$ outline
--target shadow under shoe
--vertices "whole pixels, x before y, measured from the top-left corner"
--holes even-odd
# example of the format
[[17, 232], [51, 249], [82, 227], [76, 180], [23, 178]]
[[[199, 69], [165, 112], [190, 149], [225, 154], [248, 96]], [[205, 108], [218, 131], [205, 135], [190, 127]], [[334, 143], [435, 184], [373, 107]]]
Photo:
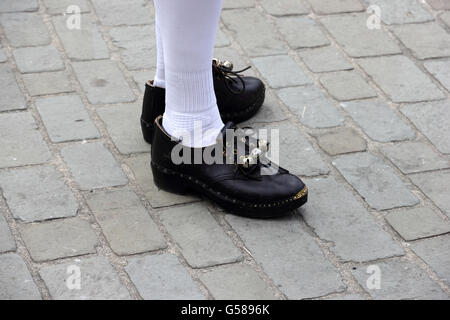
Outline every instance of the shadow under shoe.
[[[229, 133], [228, 129], [235, 130], [234, 125], [230, 122], [225, 126], [218, 138], [220, 143], [217, 148], [221, 154], [222, 159], [220, 163], [214, 162], [208, 165], [201, 156], [199, 162], [194, 162], [195, 153], [204, 155], [205, 148], [191, 148], [181, 145], [162, 128], [162, 119], [160, 115], [156, 120], [151, 153], [151, 166], [156, 186], [166, 191], [183, 194], [189, 192], [193, 192], [205, 196], [229, 212], [243, 216], [255, 218], [270, 218], [282, 216], [306, 203], [308, 195], [308, 189], [300, 179], [283, 168], [277, 167], [278, 171], [270, 175], [264, 175], [263, 170], [267, 169], [268, 165], [258, 161], [250, 165], [244, 165], [238, 162], [235, 151], [227, 154], [227, 149], [223, 149]], [[183, 157], [188, 154], [189, 163], [174, 164], [172, 151], [177, 147], [177, 155]], [[232, 162], [228, 161], [230, 156], [232, 157]]]

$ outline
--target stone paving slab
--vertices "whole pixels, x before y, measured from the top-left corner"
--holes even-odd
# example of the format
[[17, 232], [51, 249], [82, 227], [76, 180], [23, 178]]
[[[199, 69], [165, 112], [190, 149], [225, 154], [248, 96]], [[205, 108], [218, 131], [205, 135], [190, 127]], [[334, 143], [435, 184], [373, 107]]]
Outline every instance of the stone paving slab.
[[[77, 259], [72, 262], [47, 266], [40, 269], [39, 273], [46, 285], [52, 298], [56, 300], [129, 300], [130, 296], [125, 286], [120, 281], [119, 277], [107, 260], [103, 257], [86, 258]], [[76, 276], [80, 276], [79, 289], [76, 287], [77, 283], [74, 279]]]
[[163, 300], [167, 299], [184, 300], [201, 300], [205, 299], [198, 286], [192, 279], [186, 269], [183, 267], [175, 256], [171, 254], [158, 255], [128, 258], [129, 263], [125, 269], [134, 283], [143, 299], [150, 300]]
[[[0, 114], [0, 123], [2, 124], [0, 127], [0, 148], [2, 151], [0, 154], [0, 168], [12, 167], [43, 163], [49, 160], [51, 156], [48, 147], [44, 142], [40, 133], [39, 133], [37, 125], [32, 116], [29, 112], [22, 113]], [[16, 143], [20, 140], [20, 144]]]
[[0, 12], [18, 12], [23, 11], [28, 12], [37, 11], [39, 7], [38, 2], [37, 0], [16, 0], [14, 1], [2, 1], [0, 4]]
[[19, 48], [13, 51], [13, 55], [16, 62], [18, 68], [21, 73], [28, 73], [50, 71], [58, 71], [64, 69], [64, 65], [57, 50], [51, 46], [45, 46], [43, 47], [33, 47]]
[[312, 7], [314, 11], [318, 14], [322, 14], [341, 13], [347, 12], [362, 11], [364, 8], [359, 0], [308, 0]]
[[66, 219], [60, 219], [49, 222], [37, 224], [26, 224], [22, 226], [20, 232], [33, 260], [38, 261], [54, 260], [60, 258], [77, 256], [96, 252], [95, 247], [98, 243], [95, 235], [88, 222], [84, 221], [79, 218], [68, 218]]
[[226, 219], [238, 234], [251, 254], [284, 294], [290, 299], [298, 299], [320, 297], [335, 292], [339, 292], [345, 289], [339, 274], [333, 265], [327, 260], [314, 240], [304, 229], [296, 217], [290, 217], [274, 220], [257, 220], [243, 218], [227, 214]]
[[352, 64], [346, 60], [343, 54], [333, 46], [326, 46], [328, 47], [319, 48], [311, 50], [307, 50], [299, 52], [298, 54], [309, 69], [313, 72], [317, 73], [321, 72], [340, 71], [349, 70], [353, 69]]
[[110, 136], [119, 152], [123, 154], [127, 154], [145, 152], [150, 152], [150, 145], [145, 142], [142, 138], [142, 134], [139, 121], [142, 108], [141, 104], [133, 103], [135, 104], [124, 104], [117, 106], [108, 106], [100, 108], [96, 110], [100, 117], [105, 123]]
[[446, 284], [450, 284], [450, 269], [448, 268], [450, 261], [450, 256], [447, 254], [450, 250], [450, 235], [444, 235], [446, 236], [437, 237], [414, 242], [411, 247], [414, 252], [431, 267]]
[[449, 1], [443, 0], [427, 0], [427, 2], [433, 9], [440, 10], [449, 10], [450, 8], [450, 3], [447, 2]]
[[370, 213], [357, 201], [353, 195], [339, 184], [332, 178], [324, 179], [309, 179], [305, 181], [310, 191], [314, 196], [309, 199], [308, 205], [304, 208], [300, 209], [300, 213], [308, 225], [311, 226], [321, 239], [333, 242], [331, 249], [342, 261], [355, 261], [359, 262], [375, 260], [404, 254], [403, 250], [392, 238], [389, 234], [385, 232]]
[[373, 299], [380, 300], [390, 300], [407, 299], [411, 300], [433, 299], [448, 299], [447, 295], [444, 293], [438, 285], [434, 283], [424, 271], [415, 265], [403, 260], [388, 260], [390, 261], [377, 262], [371, 266], [378, 267], [381, 275], [380, 282], [380, 290], [373, 287], [368, 288], [367, 283], [373, 284], [369, 278], [373, 271], [366, 272], [369, 265], [357, 267], [352, 272], [362, 287], [371, 295]]
[[61, 173], [49, 166], [32, 166], [34, 167], [20, 168], [8, 171], [0, 171], [0, 186], [3, 190], [3, 194], [14, 218], [24, 222], [32, 222], [76, 216], [79, 206], [71, 190], [65, 185]]
[[128, 181], [120, 166], [114, 158], [112, 154], [107, 150], [103, 144], [99, 142], [73, 145], [65, 147], [61, 150], [62, 157], [67, 164], [75, 180], [83, 191], [84, 190], [125, 185]]
[[52, 22], [55, 28], [59, 38], [63, 45], [66, 53], [69, 58], [75, 60], [107, 59], [110, 55], [108, 49], [94, 20], [92, 15], [84, 14], [81, 19], [82, 23], [82, 27], [79, 29], [67, 29], [67, 17], [63, 16], [56, 16], [52, 17]]
[[405, 211], [398, 211], [387, 213], [386, 218], [387, 222], [407, 241], [420, 239], [421, 238], [431, 237], [450, 232], [450, 223], [444, 220], [432, 210], [428, 208], [415, 208]]
[[409, 206], [413, 206], [419, 203], [418, 198], [407, 188], [403, 182], [388, 165], [384, 163], [378, 158], [371, 154], [367, 153], [357, 153], [355, 154], [343, 155], [332, 161], [333, 165], [338, 169], [345, 178], [359, 193], [370, 206], [375, 209], [380, 210], [390, 209], [398, 207]]
[[43, 0], [45, 6], [47, 10], [47, 13], [54, 15], [55, 14], [63, 14], [67, 13], [69, 7], [74, 5], [78, 7], [80, 9], [80, 13], [85, 13], [90, 12], [89, 0]]
[[319, 146], [327, 153], [332, 156], [340, 154], [350, 153], [354, 152], [365, 151], [367, 146], [366, 141], [353, 129], [344, 127], [342, 128], [333, 129], [327, 132], [316, 135], [316, 138]]
[[131, 102], [135, 101], [135, 95], [129, 87], [122, 73], [115, 62], [108, 60], [102, 60], [100, 61], [74, 62], [72, 65], [79, 81], [88, 99], [91, 104], [121, 103], [126, 102]]
[[294, 1], [288, 0], [280, 0], [276, 1], [268, 0], [261, 0], [260, 3], [263, 8], [270, 14], [274, 16], [297, 15], [309, 14], [308, 4], [303, 0]]
[[166, 210], [161, 214], [160, 219], [179, 247], [184, 257], [192, 268], [202, 268], [222, 264], [236, 262], [242, 259], [242, 255], [232, 242], [226, 235], [208, 211], [205, 205], [200, 203]]
[[39, 98], [35, 103], [38, 111], [46, 128], [50, 139], [51, 139], [54, 143], [88, 139], [99, 138], [100, 134], [96, 127], [90, 118], [79, 96], [73, 95], [68, 96], [63, 96]]
[[321, 84], [322, 84], [331, 96], [340, 101], [345, 101], [359, 99], [376, 97], [378, 95], [373, 88], [369, 86], [365, 80], [360, 76], [360, 74], [353, 71], [342, 71], [340, 72], [332, 73], [328, 73], [321, 76], [320, 79]]
[[154, 22], [154, 12], [153, 3], [143, 0], [128, 0], [125, 2], [121, 0], [92, 0], [96, 12], [102, 24], [108, 26], [137, 24], [149, 24]]
[[450, 217], [450, 197], [448, 196], [449, 192], [450, 182], [450, 170], [444, 171], [438, 171], [426, 173], [423, 173], [412, 175], [410, 177], [413, 183], [419, 188], [445, 213]]
[[46, 27], [41, 17], [36, 13], [25, 13], [21, 12], [17, 13], [0, 14], [0, 23], [7, 38], [11, 45], [15, 47], [38, 46], [46, 45], [50, 44], [51, 40]]
[[450, 162], [435, 151], [432, 147], [425, 143], [420, 141], [410, 141], [392, 145], [386, 145], [381, 147], [382, 152], [405, 174], [449, 168], [450, 166]]
[[274, 300], [275, 297], [268, 287], [255, 271], [246, 265], [237, 264], [210, 271], [200, 275], [200, 280], [204, 283], [215, 299], [222, 300]]
[[450, 79], [447, 74], [450, 74], [450, 62], [449, 60], [443, 61], [435, 61], [431, 60], [424, 63], [424, 67], [445, 87], [449, 92], [450, 90]]
[[415, 131], [403, 120], [386, 103], [378, 99], [372, 100], [353, 101], [340, 104], [362, 128], [365, 133], [373, 140], [381, 142], [386, 142], [408, 140], [415, 138]]
[[[346, 52], [352, 57], [361, 57], [376, 56], [401, 53], [400, 49], [393, 39], [389, 37], [387, 33], [381, 29], [370, 30], [367, 26], [367, 16], [364, 14], [353, 14], [351, 15], [327, 16], [321, 19], [320, 20]], [[317, 3], [325, 1], [320, 0], [316, 0]]]
[[129, 188], [119, 190], [91, 193], [86, 196], [88, 204], [101, 227], [113, 250], [119, 255], [128, 255], [163, 249], [167, 246], [163, 236], [156, 225], [149, 216], [144, 206], [140, 204], [139, 199]]
[[261, 73], [268, 83], [270, 87], [277, 88], [295, 86], [303, 85], [312, 83], [312, 80], [308, 78], [302, 70], [290, 56], [283, 55], [281, 56], [271, 56], [252, 59], [252, 62]]
[[[319, 47], [331, 44], [326, 36], [315, 22], [315, 21], [308, 17], [286, 17], [284, 18], [279, 18], [276, 23], [279, 31], [284, 37], [289, 45], [292, 49], [309, 48]], [[302, 30], [301, 34], [297, 30]]]
[[418, 102], [422, 101], [443, 99], [445, 97], [441, 90], [408, 58], [404, 56], [398, 55], [394, 56], [383, 57], [363, 59], [357, 61], [361, 66], [392, 101], [397, 103], [406, 102]]
[[423, 59], [445, 57], [450, 56], [450, 35], [441, 27], [435, 23], [430, 23], [428, 24], [419, 24], [398, 26], [393, 29], [394, 32], [405, 45], [405, 46], [409, 48], [418, 59]]
[[334, 105], [333, 101], [326, 97], [322, 91], [316, 87], [310, 86], [305, 86], [303, 87], [286, 88], [277, 91], [277, 94], [283, 102], [283, 103], [287, 105], [291, 112], [296, 115], [300, 122], [311, 128], [323, 128], [339, 126], [343, 124], [344, 118]]
[[[226, 10], [222, 12], [222, 20], [228, 28], [250, 56], [256, 56], [280, 54], [285, 53], [287, 47], [280, 37], [276, 34], [275, 27], [267, 21], [268, 20], [255, 9], [247, 9], [243, 10], [238, 10], [228, 11]], [[253, 36], [258, 33], [257, 37]]]
[[432, 102], [417, 104], [404, 105], [401, 110], [427, 138], [431, 140], [432, 142], [441, 153], [450, 154], [450, 103], [446, 100], [441, 102]]
[[17, 84], [15, 76], [11, 69], [6, 65], [0, 65], [0, 76], [2, 80], [2, 86], [0, 86], [0, 112], [3, 111], [26, 109], [27, 105], [23, 94]]
[[0, 210], [0, 253], [11, 251], [13, 251], [16, 249], [16, 245], [14, 239], [12, 235], [9, 227], [5, 218], [3, 210]]
[[12, 253], [0, 255], [0, 299], [5, 300], [40, 300], [41, 296], [36, 285], [33, 280], [30, 273], [27, 268], [23, 259], [19, 255]]
[[31, 96], [47, 95], [61, 93], [68, 93], [74, 91], [70, 80], [67, 71], [58, 71], [54, 72], [46, 72], [42, 73], [26, 74], [22, 75], [25, 85], [28, 91]]
[[369, 5], [376, 5], [380, 8], [381, 12], [381, 16], [380, 17], [383, 22], [388, 25], [397, 24], [403, 24], [414, 23], [427, 22], [433, 20], [433, 16], [416, 0], [397, 0], [393, 1], [389, 0], [364, 0]]

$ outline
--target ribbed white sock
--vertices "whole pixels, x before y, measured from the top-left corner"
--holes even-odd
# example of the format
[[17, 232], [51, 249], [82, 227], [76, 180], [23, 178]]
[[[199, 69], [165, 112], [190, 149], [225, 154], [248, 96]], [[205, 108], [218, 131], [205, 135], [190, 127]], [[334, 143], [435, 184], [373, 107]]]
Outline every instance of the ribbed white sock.
[[[157, 32], [160, 36], [163, 49], [164, 78], [166, 91], [166, 110], [163, 116], [163, 126], [168, 133], [178, 138], [182, 138], [183, 144], [193, 147], [202, 147], [214, 144], [217, 136], [224, 125], [220, 117], [214, 90], [211, 65], [217, 28], [223, 0], [154, 0], [157, 20]], [[201, 137], [194, 136], [194, 130], [201, 124]], [[161, 78], [157, 71], [156, 79]]]
[[157, 13], [155, 13], [155, 28], [156, 36], [157, 58], [157, 62], [156, 73], [154, 79], [154, 86], [162, 88], [165, 88], [165, 74], [164, 55], [163, 51], [164, 52], [162, 40], [161, 33], [159, 29], [158, 18]]

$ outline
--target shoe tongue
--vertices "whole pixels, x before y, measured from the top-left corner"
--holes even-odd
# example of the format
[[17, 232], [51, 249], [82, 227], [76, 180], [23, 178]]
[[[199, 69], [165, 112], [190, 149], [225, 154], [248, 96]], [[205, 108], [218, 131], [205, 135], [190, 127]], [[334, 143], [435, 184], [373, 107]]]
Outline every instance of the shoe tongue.
[[221, 131], [216, 140], [219, 142], [220, 141], [225, 142], [226, 140], [226, 134], [228, 129], [233, 129], [235, 128], [235, 124], [234, 123], [230, 121], [231, 122], [227, 122], [221, 130]]

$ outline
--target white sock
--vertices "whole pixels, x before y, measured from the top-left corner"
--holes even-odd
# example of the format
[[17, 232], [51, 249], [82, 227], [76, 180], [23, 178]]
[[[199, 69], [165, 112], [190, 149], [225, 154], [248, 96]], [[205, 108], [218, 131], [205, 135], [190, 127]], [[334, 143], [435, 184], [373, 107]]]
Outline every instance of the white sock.
[[[163, 116], [163, 126], [168, 133], [183, 140], [183, 144], [193, 147], [202, 147], [214, 144], [217, 136], [224, 125], [221, 119], [216, 100], [213, 83], [211, 64], [213, 56], [215, 38], [223, 0], [154, 0], [159, 33], [162, 40], [164, 60], [164, 78], [166, 90], [166, 110]], [[200, 139], [194, 139], [194, 130], [201, 122], [202, 128], [202, 134]]]
[[156, 13], [155, 14], [155, 30], [156, 36], [157, 58], [157, 62], [156, 73], [154, 79], [154, 86], [156, 87], [165, 88], [165, 74], [164, 57], [164, 53], [162, 41], [161, 33], [159, 29], [158, 17]]

